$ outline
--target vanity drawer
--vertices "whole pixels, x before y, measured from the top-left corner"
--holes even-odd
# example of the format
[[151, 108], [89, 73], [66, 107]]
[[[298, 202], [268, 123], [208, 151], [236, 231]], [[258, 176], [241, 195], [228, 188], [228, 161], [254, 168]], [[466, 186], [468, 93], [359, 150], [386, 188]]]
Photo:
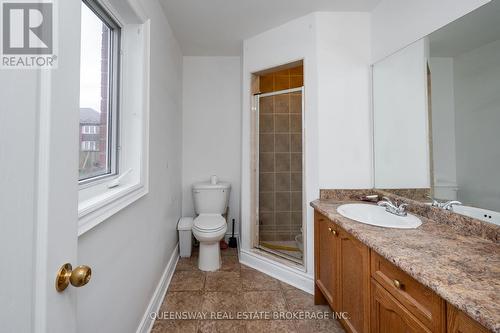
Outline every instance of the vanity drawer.
[[445, 332], [445, 304], [444, 300], [428, 288], [424, 286], [375, 252], [371, 250], [371, 276], [404, 306], [411, 313], [433, 332]]

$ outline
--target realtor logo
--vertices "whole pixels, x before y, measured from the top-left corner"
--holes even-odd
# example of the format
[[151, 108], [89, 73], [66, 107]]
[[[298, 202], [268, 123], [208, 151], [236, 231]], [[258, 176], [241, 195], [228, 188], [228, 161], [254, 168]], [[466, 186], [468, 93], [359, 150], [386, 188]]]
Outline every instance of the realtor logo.
[[12, 0], [0, 0], [1, 8], [2, 50], [1, 68], [55, 68], [55, 63], [57, 58], [54, 53], [54, 5], [52, 1], [36, 1], [24, 0], [23, 2]]

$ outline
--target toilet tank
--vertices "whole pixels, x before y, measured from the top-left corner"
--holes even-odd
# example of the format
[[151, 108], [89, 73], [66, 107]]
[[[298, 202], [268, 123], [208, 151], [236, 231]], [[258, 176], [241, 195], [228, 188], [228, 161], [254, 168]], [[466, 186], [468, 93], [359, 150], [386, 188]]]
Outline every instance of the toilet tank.
[[219, 182], [213, 185], [209, 182], [194, 183], [192, 187], [194, 207], [196, 214], [224, 214], [228, 205], [230, 190], [231, 187], [230, 183], [224, 182]]

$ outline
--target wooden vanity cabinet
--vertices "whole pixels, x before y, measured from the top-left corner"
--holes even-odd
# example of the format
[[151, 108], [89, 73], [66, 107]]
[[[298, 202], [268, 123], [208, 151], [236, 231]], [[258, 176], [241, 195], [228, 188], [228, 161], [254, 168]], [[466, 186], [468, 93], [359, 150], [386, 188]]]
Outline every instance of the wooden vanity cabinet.
[[370, 249], [344, 230], [339, 228], [337, 236], [339, 261], [339, 269], [338, 267], [339, 281], [338, 293], [339, 297], [339, 311], [347, 312], [349, 317], [343, 322], [349, 332], [356, 332], [360, 333], [369, 331], [370, 301]]
[[338, 265], [337, 260], [336, 238], [333, 232], [335, 227], [334, 223], [330, 222], [326, 217], [315, 211], [315, 304], [323, 304], [328, 303], [333, 309], [337, 308], [337, 301], [338, 299], [336, 291], [338, 288], [337, 269]]
[[373, 250], [362, 243], [353, 236], [315, 210], [315, 304], [329, 304], [334, 312], [347, 312], [348, 318], [340, 321], [348, 332], [365, 333], [414, 333], [418, 332], [449, 333], [485, 333], [489, 331], [461, 311], [449, 304], [432, 290], [423, 285]]
[[488, 330], [472, 319], [464, 313], [448, 303], [447, 310], [447, 333], [485, 333], [489, 332]]
[[340, 320], [349, 332], [369, 332], [370, 289], [369, 248], [363, 244], [319, 213], [315, 211], [315, 303], [320, 304], [328, 302], [334, 311], [348, 313], [348, 318]]
[[446, 314], [445, 309], [446, 304], [444, 300], [430, 289], [424, 286], [406, 273], [372, 250], [371, 253], [371, 275], [374, 280], [397, 300], [407, 311], [432, 332], [441, 333], [446, 331], [445, 318]]
[[400, 303], [393, 296], [374, 280], [372, 280], [372, 287], [371, 324], [371, 333], [392, 333], [399, 332], [403, 333], [433, 332], [425, 326]]

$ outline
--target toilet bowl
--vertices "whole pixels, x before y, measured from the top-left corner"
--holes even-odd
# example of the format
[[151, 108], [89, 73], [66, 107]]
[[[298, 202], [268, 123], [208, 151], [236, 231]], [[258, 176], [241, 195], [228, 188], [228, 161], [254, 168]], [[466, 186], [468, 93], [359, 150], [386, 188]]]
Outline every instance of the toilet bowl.
[[199, 269], [203, 271], [215, 271], [219, 269], [221, 265], [220, 250], [219, 242], [224, 236], [227, 230], [226, 220], [219, 214], [200, 214], [194, 221], [192, 232], [194, 236], [200, 243], [200, 247], [198, 263]]
[[195, 212], [199, 215], [194, 219], [192, 231], [195, 238], [199, 241], [200, 245], [198, 264], [198, 268], [203, 271], [215, 271], [219, 269], [221, 264], [219, 241], [223, 238], [227, 230], [227, 223], [222, 214], [225, 213], [228, 205], [230, 189], [230, 184], [225, 182], [217, 182], [212, 180], [212, 182], [195, 183], [192, 188]]

